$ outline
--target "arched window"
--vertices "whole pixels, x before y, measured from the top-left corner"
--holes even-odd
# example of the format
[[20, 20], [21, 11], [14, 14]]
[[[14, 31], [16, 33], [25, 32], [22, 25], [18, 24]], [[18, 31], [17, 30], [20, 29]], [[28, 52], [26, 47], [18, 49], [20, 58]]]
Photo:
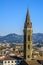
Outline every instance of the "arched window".
[[30, 49], [30, 45], [28, 45], [28, 49]]

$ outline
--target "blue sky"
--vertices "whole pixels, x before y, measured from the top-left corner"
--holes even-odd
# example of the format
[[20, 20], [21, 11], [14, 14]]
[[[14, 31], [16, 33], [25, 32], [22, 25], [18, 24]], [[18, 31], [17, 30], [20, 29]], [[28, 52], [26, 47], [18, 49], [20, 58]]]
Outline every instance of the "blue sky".
[[26, 16], [27, 8], [29, 8], [30, 12], [30, 17], [32, 24], [34, 34], [35, 33], [43, 33], [43, 0], [0, 0], [0, 37], [2, 35], [6, 35], [10, 33], [16, 33], [21, 35], [22, 33], [23, 35], [24, 24]]

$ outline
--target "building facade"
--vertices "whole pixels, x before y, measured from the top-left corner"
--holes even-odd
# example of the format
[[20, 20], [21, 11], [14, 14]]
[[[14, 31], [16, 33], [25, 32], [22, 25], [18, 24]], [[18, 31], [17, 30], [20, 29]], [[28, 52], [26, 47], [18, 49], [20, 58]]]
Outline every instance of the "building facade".
[[22, 60], [3, 60], [3, 65], [19, 65], [21, 61]]
[[25, 19], [24, 31], [24, 59], [26, 60], [30, 60], [32, 57], [32, 24], [30, 20], [29, 10], [28, 12], [27, 10], [26, 21]]
[[3, 58], [0, 60], [0, 65], [19, 65], [22, 60], [21, 58], [5, 58], [7, 57]]

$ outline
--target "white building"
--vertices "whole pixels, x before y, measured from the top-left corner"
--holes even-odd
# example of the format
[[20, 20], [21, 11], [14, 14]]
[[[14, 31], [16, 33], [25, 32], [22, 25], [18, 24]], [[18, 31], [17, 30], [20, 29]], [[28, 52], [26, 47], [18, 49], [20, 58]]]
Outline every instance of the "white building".
[[18, 65], [21, 61], [22, 60], [18, 60], [14, 59], [16, 60], [3, 60], [3, 65]]
[[17, 57], [13, 58], [9, 57], [5, 57], [5, 58], [0, 59], [0, 64], [3, 65], [16, 65], [21, 64], [19, 63], [23, 60], [22, 59]]

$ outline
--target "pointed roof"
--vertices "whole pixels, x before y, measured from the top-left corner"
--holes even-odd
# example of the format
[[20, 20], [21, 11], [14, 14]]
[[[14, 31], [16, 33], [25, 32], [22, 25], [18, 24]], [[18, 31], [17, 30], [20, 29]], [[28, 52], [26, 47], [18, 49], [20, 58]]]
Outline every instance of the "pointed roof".
[[29, 28], [33, 26], [32, 25], [30, 18], [30, 14], [28, 9], [27, 12], [25, 23], [24, 28], [29, 27]]
[[26, 21], [26, 22], [30, 22], [30, 13], [28, 9], [27, 10]]

